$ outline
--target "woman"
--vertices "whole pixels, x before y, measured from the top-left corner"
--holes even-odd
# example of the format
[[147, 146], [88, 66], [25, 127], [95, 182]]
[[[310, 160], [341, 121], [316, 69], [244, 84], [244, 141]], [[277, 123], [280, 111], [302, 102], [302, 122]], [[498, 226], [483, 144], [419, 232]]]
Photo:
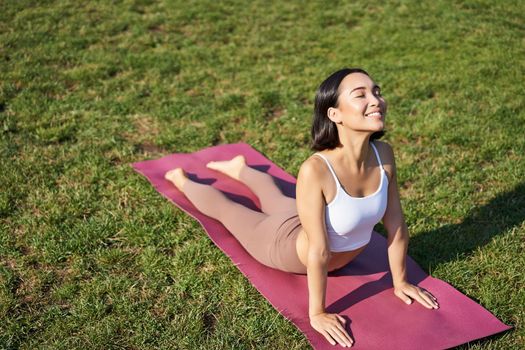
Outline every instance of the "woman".
[[253, 169], [246, 165], [244, 157], [240, 155], [228, 161], [209, 162], [206, 167], [228, 175], [246, 184], [260, 199], [262, 213], [231, 201], [219, 191], [210, 186], [197, 183], [189, 179], [181, 168], [169, 171], [165, 175], [201, 212], [218, 220], [232, 233], [252, 256], [265, 265], [289, 272], [307, 274], [309, 293], [309, 316], [312, 327], [319, 332], [333, 345], [351, 346], [353, 342], [345, 328], [345, 319], [336, 314], [330, 314], [325, 311], [325, 299], [327, 272], [343, 267], [355, 258], [368, 244], [374, 225], [381, 220], [388, 233], [388, 254], [395, 294], [409, 305], [414, 299], [431, 310], [438, 307], [436, 300], [430, 293], [407, 282], [405, 262], [408, 242], [408, 230], [402, 213], [397, 186], [393, 151], [388, 144], [375, 140], [382, 136], [387, 106], [379, 88], [364, 70], [356, 68], [334, 72], [320, 86], [316, 94], [312, 133], [314, 150], [319, 151], [303, 162], [298, 175], [295, 199], [284, 196], [268, 174]]

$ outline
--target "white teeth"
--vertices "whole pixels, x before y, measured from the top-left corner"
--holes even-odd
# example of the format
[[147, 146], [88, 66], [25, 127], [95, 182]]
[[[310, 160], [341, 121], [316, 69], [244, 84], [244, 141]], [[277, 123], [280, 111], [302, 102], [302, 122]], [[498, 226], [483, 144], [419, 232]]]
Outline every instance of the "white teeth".
[[371, 113], [366, 115], [367, 116], [381, 116], [381, 113], [379, 112], [375, 112]]

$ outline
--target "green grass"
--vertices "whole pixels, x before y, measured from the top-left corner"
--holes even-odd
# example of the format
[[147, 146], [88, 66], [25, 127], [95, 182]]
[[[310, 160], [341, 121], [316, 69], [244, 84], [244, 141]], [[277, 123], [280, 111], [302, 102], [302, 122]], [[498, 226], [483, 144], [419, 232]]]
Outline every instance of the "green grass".
[[525, 223], [525, 157], [524, 68], [525, 7], [522, 1], [389, 1], [377, 6], [365, 1], [349, 1], [328, 5], [324, 2], [166, 1], [6, 1], [0, 5], [0, 348], [13, 349], [54, 348], [301, 349], [309, 347], [306, 338], [272, 308], [208, 238], [198, 224], [159, 195], [141, 176], [133, 172], [129, 163], [177, 152], [191, 152], [210, 145], [243, 141], [249, 143], [293, 175], [311, 152], [308, 148], [312, 106], [316, 87], [330, 73], [345, 66], [359, 66], [367, 69], [381, 86], [389, 105], [386, 140], [395, 148], [402, 201], [411, 236], [409, 252], [425, 270], [448, 282], [485, 307], [516, 330], [460, 347], [464, 349], [517, 349], [525, 347]]

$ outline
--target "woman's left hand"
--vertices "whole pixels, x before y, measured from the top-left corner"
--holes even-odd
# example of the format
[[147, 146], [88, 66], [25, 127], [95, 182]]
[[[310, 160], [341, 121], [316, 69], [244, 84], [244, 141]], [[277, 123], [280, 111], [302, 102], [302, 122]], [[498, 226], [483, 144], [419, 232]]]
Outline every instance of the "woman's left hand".
[[420, 303], [425, 307], [429, 309], [437, 309], [439, 306], [436, 298], [432, 294], [425, 290], [417, 286], [411, 284], [407, 282], [404, 282], [394, 286], [394, 294], [407, 304], [411, 304], [413, 299]]

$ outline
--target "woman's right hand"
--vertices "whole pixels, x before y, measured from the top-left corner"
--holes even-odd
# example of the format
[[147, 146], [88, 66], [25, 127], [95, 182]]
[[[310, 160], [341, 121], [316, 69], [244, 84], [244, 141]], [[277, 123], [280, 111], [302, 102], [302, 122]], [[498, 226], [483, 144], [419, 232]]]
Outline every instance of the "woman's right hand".
[[310, 323], [313, 328], [324, 336], [331, 345], [335, 345], [338, 343], [344, 347], [350, 347], [353, 345], [353, 341], [345, 330], [346, 320], [338, 314], [320, 313], [310, 317]]

